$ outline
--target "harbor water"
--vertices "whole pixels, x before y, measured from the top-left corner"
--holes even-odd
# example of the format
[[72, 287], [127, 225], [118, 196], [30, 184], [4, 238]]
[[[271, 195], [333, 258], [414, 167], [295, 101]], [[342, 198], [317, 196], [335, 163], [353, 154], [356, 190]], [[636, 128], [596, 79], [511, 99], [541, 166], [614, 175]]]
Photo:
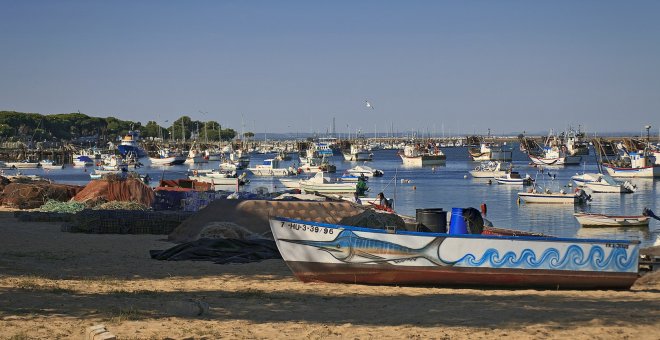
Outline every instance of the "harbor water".
[[[340, 177], [345, 170], [360, 164], [385, 171], [384, 177], [370, 178], [368, 197], [374, 197], [381, 191], [389, 198], [394, 198], [395, 210], [402, 215], [414, 216], [417, 208], [442, 208], [446, 211], [456, 207], [478, 207], [484, 202], [488, 208], [488, 219], [497, 227], [544, 233], [560, 237], [609, 238], [641, 240], [644, 247], [653, 244], [660, 235], [660, 221], [651, 219], [649, 228], [581, 228], [573, 216], [574, 212], [588, 212], [615, 215], [640, 215], [645, 207], [660, 213], [658, 194], [660, 179], [628, 179], [638, 188], [633, 194], [607, 194], [591, 193], [593, 200], [585, 205], [528, 204], [518, 203], [517, 193], [528, 188], [514, 185], [501, 185], [492, 180], [472, 178], [468, 172], [480, 163], [470, 161], [466, 147], [442, 149], [447, 156], [446, 165], [415, 168], [404, 167], [396, 150], [375, 150], [372, 162], [345, 162], [342, 156], [333, 156], [331, 161], [337, 166], [337, 172], [330, 177]], [[573, 175], [584, 172], [598, 172], [592, 149], [590, 156], [583, 156], [582, 165], [543, 168], [543, 172], [529, 165], [529, 158], [514, 145], [513, 161], [514, 169], [522, 175], [528, 174], [536, 179], [538, 185], [550, 188], [554, 191], [564, 190], [570, 193], [576, 187], [568, 187]], [[89, 174], [94, 169], [90, 167], [86, 169], [69, 167], [61, 170], [21, 170], [25, 174], [36, 174], [61, 183], [84, 185], [89, 181]], [[218, 161], [209, 163], [163, 167], [144, 166], [136, 170], [142, 174], [148, 174], [155, 184], [160, 179], [175, 179], [185, 177], [189, 168], [218, 168]], [[277, 178], [249, 176], [250, 183], [240, 189], [244, 191], [255, 191], [259, 190], [278, 191], [285, 190]], [[274, 154], [251, 154], [251, 164], [260, 164], [263, 159], [272, 158]], [[286, 161], [281, 166], [289, 166]]]

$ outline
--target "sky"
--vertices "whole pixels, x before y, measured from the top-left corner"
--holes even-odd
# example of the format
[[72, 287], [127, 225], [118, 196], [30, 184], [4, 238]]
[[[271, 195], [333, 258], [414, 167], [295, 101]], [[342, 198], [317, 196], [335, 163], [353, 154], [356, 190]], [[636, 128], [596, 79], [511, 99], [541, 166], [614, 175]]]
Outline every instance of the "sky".
[[[486, 134], [489, 128], [495, 134], [558, 130], [580, 125], [589, 133], [637, 132], [650, 123], [657, 134], [660, 121], [660, 1], [214, 1], [89, 1], [40, 1], [0, 0], [0, 109], [48, 114], [74, 112], [141, 121], [155, 120], [165, 125], [184, 114], [199, 120], [216, 120], [226, 127], [259, 133], [331, 132], [333, 116], [337, 132], [356, 131], [418, 131], [436, 134]], [[365, 106], [365, 99], [372, 103], [373, 110]]]

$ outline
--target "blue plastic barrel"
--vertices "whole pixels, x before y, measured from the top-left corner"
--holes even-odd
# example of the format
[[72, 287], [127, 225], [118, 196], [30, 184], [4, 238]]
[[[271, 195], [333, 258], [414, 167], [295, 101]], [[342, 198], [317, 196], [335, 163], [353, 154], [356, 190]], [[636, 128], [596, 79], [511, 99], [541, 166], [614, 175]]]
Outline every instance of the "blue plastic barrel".
[[452, 208], [452, 210], [449, 230], [448, 234], [467, 234], [467, 226], [465, 220], [463, 216], [463, 208]]

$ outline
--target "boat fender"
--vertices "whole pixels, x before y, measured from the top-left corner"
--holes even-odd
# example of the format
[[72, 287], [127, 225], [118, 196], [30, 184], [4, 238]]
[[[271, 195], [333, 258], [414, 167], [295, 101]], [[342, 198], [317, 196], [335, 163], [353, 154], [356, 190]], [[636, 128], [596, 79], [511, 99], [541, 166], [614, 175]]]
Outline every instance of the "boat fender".
[[198, 176], [198, 171], [197, 170], [193, 170], [193, 174], [194, 176]]
[[416, 186], [413, 186], [412, 189], [415, 190], [416, 190]]
[[520, 197], [518, 197], [517, 202], [518, 206], [519, 205], [521, 204], [521, 200]]

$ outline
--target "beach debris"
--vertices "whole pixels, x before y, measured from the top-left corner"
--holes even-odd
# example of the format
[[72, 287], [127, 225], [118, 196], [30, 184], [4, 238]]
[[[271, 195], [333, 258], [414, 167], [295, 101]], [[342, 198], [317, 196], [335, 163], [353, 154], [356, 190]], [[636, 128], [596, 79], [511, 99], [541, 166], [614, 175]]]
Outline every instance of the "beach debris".
[[224, 239], [228, 238], [235, 239], [240, 239], [242, 240], [254, 238], [261, 238], [258, 234], [252, 232], [241, 226], [231, 222], [212, 222], [205, 225], [200, 232], [197, 239], [205, 238], [214, 239]]
[[208, 303], [204, 301], [193, 299], [183, 301], [169, 301], [165, 303], [165, 309], [168, 314], [178, 316], [197, 316], [208, 315], [210, 312], [210, 308]]
[[403, 219], [396, 214], [382, 213], [372, 210], [366, 210], [358, 215], [342, 218], [338, 224], [343, 225], [356, 226], [360, 227], [384, 229], [387, 226], [395, 226], [399, 228], [405, 228], [405, 223]]
[[144, 205], [138, 202], [126, 201], [111, 201], [96, 206], [92, 209], [97, 210], [134, 210], [143, 211], [150, 210], [150, 207]]
[[88, 327], [85, 332], [85, 340], [116, 340], [116, 336], [108, 331], [105, 325], [101, 324]]

